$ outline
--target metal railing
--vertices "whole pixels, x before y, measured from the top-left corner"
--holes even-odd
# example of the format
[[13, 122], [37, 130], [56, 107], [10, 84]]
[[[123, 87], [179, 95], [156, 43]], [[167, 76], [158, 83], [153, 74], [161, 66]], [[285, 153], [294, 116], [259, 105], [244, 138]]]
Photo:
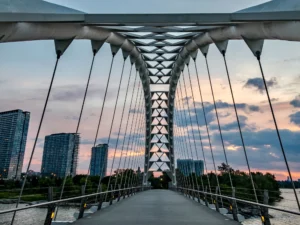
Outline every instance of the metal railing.
[[[51, 224], [54, 217], [55, 209], [57, 207], [62, 203], [73, 201], [80, 200], [79, 215], [77, 219], [81, 219], [84, 214], [84, 210], [87, 208], [88, 198], [94, 197], [97, 197], [95, 202], [93, 198], [93, 200], [97, 205], [97, 210], [101, 210], [103, 202], [108, 202], [110, 205], [113, 204], [113, 200], [120, 201], [121, 198], [125, 198], [134, 195], [139, 192], [151, 189], [151, 187], [147, 186], [139, 186], [135, 187], [125, 188], [113, 190], [83, 195], [79, 196], [73, 197], [57, 200], [53, 200], [28, 206], [4, 210], [0, 211], [0, 215], [21, 211], [28, 210], [28, 209], [46, 207], [48, 208], [46, 218], [44, 224], [49, 225]], [[53, 197], [53, 188], [49, 186], [48, 196], [48, 200]]]
[[[242, 212], [242, 208], [247, 205], [251, 206], [257, 210], [257, 216], [259, 216], [262, 224], [265, 225], [271, 225], [271, 219], [270, 221], [271, 216], [269, 214], [269, 209], [285, 213], [292, 215], [300, 216], [300, 214], [300, 212], [278, 207], [270, 205], [268, 205], [268, 191], [264, 191], [264, 203], [259, 203], [235, 197], [235, 189], [232, 190], [232, 197], [230, 196], [222, 195], [218, 194], [218, 190], [216, 188], [216, 193], [207, 192], [207, 191], [196, 190], [191, 188], [176, 187], [174, 188], [170, 188], [182, 193], [186, 196], [190, 198], [195, 199], [200, 203], [201, 202], [208, 207], [214, 206], [216, 211], [224, 214], [224, 211], [220, 210], [220, 208], [226, 208], [227, 214], [232, 214], [232, 218], [240, 223], [238, 214]], [[293, 221], [292, 224], [300, 224], [296, 222], [298, 221]], [[227, 204], [224, 201], [226, 200]]]

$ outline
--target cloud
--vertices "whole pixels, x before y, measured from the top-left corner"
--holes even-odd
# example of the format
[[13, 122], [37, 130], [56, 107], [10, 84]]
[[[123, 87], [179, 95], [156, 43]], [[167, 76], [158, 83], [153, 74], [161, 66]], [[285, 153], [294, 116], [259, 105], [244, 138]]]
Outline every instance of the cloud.
[[290, 121], [295, 124], [299, 126], [300, 126], [300, 111], [298, 112], [297, 112], [293, 114], [289, 115]]
[[[271, 102], [279, 101], [279, 98], [271, 98]], [[266, 100], [262, 101], [259, 103], [268, 103], [268, 101]]]
[[[244, 86], [244, 87], [249, 88], [253, 88], [257, 91], [262, 94], [264, 93], [265, 89], [263, 81], [263, 80], [264, 79], [256, 77], [258, 78], [252, 78], [248, 79]], [[274, 77], [267, 81], [266, 82], [268, 88], [273, 87], [277, 85], [277, 81], [275, 77]]]
[[[222, 132], [223, 131], [237, 130], [238, 126], [237, 121], [235, 121], [230, 123], [224, 124], [220, 124]], [[246, 127], [247, 127], [247, 122], [248, 118], [246, 116], [240, 115], [239, 114], [239, 119], [240, 125], [242, 129]], [[210, 125], [210, 129], [214, 130], [218, 130], [218, 125], [213, 124], [215, 125]]]
[[290, 102], [291, 105], [297, 108], [300, 108], [300, 95], [299, 95], [295, 97], [295, 99]]
[[[203, 112], [202, 105], [200, 102], [196, 102], [196, 114], [194, 113], [193, 105], [191, 109], [191, 115], [192, 125], [197, 125], [197, 119], [196, 115], [197, 113], [198, 117], [198, 122], [200, 126], [204, 126], [205, 122]], [[175, 109], [175, 113], [177, 113], [178, 117], [178, 118], [174, 120], [176, 121], [178, 126], [182, 127], [186, 126], [186, 123], [184, 115], [186, 115], [187, 123], [189, 125], [190, 125], [189, 112], [186, 108], [181, 110]], [[215, 120], [215, 109], [213, 104], [209, 102], [204, 102], [204, 106], [206, 115], [207, 123], [209, 124]], [[245, 103], [240, 103], [236, 104], [237, 109], [238, 109], [242, 110], [247, 113], [256, 112], [261, 112], [261, 110], [259, 106], [253, 105], [249, 105]], [[223, 109], [232, 108], [233, 106], [234, 105], [220, 100], [216, 102], [217, 109]], [[234, 127], [235, 122], [231, 124], [228, 124], [228, 127], [225, 126], [225, 129], [230, 130], [231, 128], [229, 127]], [[243, 119], [243, 115], [239, 118], [242, 120], [241, 123], [242, 125]], [[225, 117], [230, 115], [231, 114], [220, 115]], [[183, 115], [180, 118], [180, 114], [178, 115], [179, 112]]]

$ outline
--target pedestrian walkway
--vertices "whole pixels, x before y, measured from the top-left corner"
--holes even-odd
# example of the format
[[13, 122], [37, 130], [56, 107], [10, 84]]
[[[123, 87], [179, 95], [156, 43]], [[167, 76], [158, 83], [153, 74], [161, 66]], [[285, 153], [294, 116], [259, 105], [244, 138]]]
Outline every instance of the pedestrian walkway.
[[73, 224], [80, 225], [96, 225], [100, 224], [107, 225], [184, 225], [238, 225], [238, 222], [231, 220], [215, 211], [185, 197], [179, 193], [168, 190], [152, 190], [139, 193], [132, 197], [106, 208], [87, 217], [77, 221]]

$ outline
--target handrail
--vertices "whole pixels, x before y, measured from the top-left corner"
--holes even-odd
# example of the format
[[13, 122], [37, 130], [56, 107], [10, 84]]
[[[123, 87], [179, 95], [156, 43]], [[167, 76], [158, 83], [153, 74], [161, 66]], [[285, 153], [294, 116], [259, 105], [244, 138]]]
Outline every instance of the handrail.
[[267, 208], [275, 210], [292, 214], [300, 216], [300, 212], [298, 212], [290, 210], [280, 208], [273, 206], [263, 204], [249, 201], [240, 199], [239, 198], [235, 198], [227, 196], [216, 194], [211, 193], [197, 190], [185, 188], [179, 187], [176, 188], [189, 191], [192, 191], [208, 195], [212, 195], [213, 196], [227, 199], [239, 202], [253, 205]]
[[66, 202], [74, 200], [82, 199], [83, 198], [92, 197], [98, 195], [115, 192], [129, 190], [140, 188], [145, 188], [145, 186], [136, 186], [138, 187], [126, 188], [120, 189], [108, 191], [95, 193], [92, 194], [84, 195], [76, 197], [69, 198], [58, 200], [42, 203], [37, 204], [29, 206], [18, 208], [11, 209], [5, 210], [0, 211], [0, 215], [8, 213], [20, 211], [38, 207], [45, 206], [58, 203]]

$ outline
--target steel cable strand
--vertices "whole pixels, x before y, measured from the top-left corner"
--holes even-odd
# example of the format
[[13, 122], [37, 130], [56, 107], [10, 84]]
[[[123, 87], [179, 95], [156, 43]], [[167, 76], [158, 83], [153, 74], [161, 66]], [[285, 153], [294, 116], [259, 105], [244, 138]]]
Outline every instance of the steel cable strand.
[[[41, 117], [38, 128], [36, 136], [34, 142], [33, 148], [31, 153], [30, 156], [26, 170], [26, 172], [23, 180], [22, 185], [18, 198], [16, 205], [16, 208], [18, 208], [23, 192], [27, 180], [28, 174], [28, 172], [30, 168], [35, 150], [36, 146], [39, 136], [41, 128], [44, 118], [49, 99], [53, 84], [56, 73], [59, 60], [61, 56], [61, 52], [57, 50], [56, 57], [57, 55], [56, 60], [53, 72], [48, 90], [47, 95]], [[13, 225], [15, 219], [16, 213], [16, 211], [14, 211], [11, 222], [11, 225]]]
[[[182, 106], [183, 110], [187, 111], [186, 110], [185, 106], [184, 108], [183, 97], [183, 92], [181, 86], [181, 84], [180, 79], [178, 82], [179, 92], [181, 95], [182, 102]], [[203, 162], [205, 162], [206, 172], [206, 176], [207, 178], [209, 191], [211, 192], [211, 186], [210, 182], [207, 168], [206, 164], [206, 160], [204, 156], [205, 161]], [[184, 119], [186, 126], [187, 128], [188, 126], [188, 122], [187, 122], [188, 120], [186, 114], [184, 113]], [[188, 115], [190, 111], [188, 108]], [[200, 182], [204, 183], [203, 182], [203, 180], [201, 176], [202, 181]], [[188, 135], [188, 136], [190, 140], [189, 132]], [[202, 148], [203, 152], [203, 156], [204, 155], [204, 151]], [[192, 124], [191, 120], [191, 116], [190, 119], [191, 124]], [[182, 76], [184, 76], [183, 74], [182, 72]], [[189, 104], [188, 102], [187, 100], [187, 104]], [[203, 184], [203, 188], [204, 188], [204, 184]], [[184, 120], [182, 119], [183, 117], [180, 119]], [[196, 148], [195, 150], [197, 151]], [[179, 103], [180, 105], [180, 102]], [[189, 109], [189, 106], [188, 107]], [[181, 115], [182, 117], [182, 114]], [[191, 143], [190, 144], [191, 146]]]
[[[218, 188], [219, 188], [219, 192], [221, 195], [221, 191], [218, 177], [217, 170], [216, 168], [214, 155], [212, 147], [210, 134], [208, 126], [207, 117], [205, 110], [205, 106], [204, 105], [202, 93], [200, 85], [200, 83], [198, 83], [199, 92], [201, 101], [203, 115], [204, 117], [205, 125], [208, 139], [210, 151], [211, 153], [213, 165]], [[223, 206], [223, 202], [221, 198], [221, 200]]]
[[[115, 116], [118, 104], [119, 97], [120, 93], [120, 91], [122, 84], [124, 71], [126, 60], [126, 58], [124, 58], [121, 75], [118, 87], [117, 95], [114, 107], [113, 114], [110, 127], [108, 139], [107, 144], [108, 142], [108, 149], [110, 143], [112, 130], [114, 123]], [[108, 187], [109, 189], [111, 181], [112, 173], [113, 168], [116, 154], [116, 147], [114, 150], [112, 164], [111, 168], [110, 173], [108, 184], [107, 188]], [[101, 181], [100, 184], [101, 186]]]
[[[194, 144], [195, 151], [197, 156], [197, 160], [199, 160], [197, 152], [197, 148], [195, 135], [193, 128], [193, 124], [191, 116], [191, 112], [188, 99], [187, 94], [186, 81], [185, 83], [184, 73], [182, 77], [183, 79], [183, 84], [185, 92], [186, 97], [187, 99], [187, 103], [188, 115], [189, 119], [192, 132], [192, 136]], [[197, 187], [197, 190], [199, 190], [199, 186], [198, 181], [196, 174], [196, 170], [194, 174], [195, 178]], [[192, 149], [191, 150], [191, 155], [193, 161], [194, 157]]]
[[[187, 153], [186, 151], [188, 150], [183, 150], [188, 148], [184, 148], [183, 140], [181, 143], [180, 139], [179, 137], [179, 142], [181, 146], [182, 150], [183, 148], [182, 155], [185, 158], [187, 158]], [[183, 136], [183, 133], [180, 132], [184, 129], [179, 128], [181, 127], [176, 125], [177, 129], [177, 134], [178, 132], [179, 136]], [[186, 182], [186, 187], [187, 187], [191, 186], [190, 179], [189, 181], [188, 177], [184, 176], [184, 173], [183, 176], [185, 178]], [[178, 115], [179, 115], [180, 108], [178, 107], [178, 114], [176, 111], [175, 118], [178, 120], [176, 121], [180, 121], [180, 119]], [[184, 166], [186, 167], [185, 170], [188, 171], [188, 169], [185, 164]], [[178, 104], [175, 100], [175, 107], [176, 105], [178, 106]], [[178, 165], [177, 166], [178, 168]]]
[[283, 145], [277, 122], [275, 115], [275, 114], [270, 96], [267, 84], [264, 73], [260, 57], [260, 52], [257, 52], [256, 54], [257, 60], [259, 64], [260, 69], [264, 85], [268, 100], [269, 105], [272, 115], [273, 121], [275, 126], [278, 139], [282, 153], [290, 179], [292, 184], [293, 190], [296, 200], [298, 208], [300, 211], [300, 206], [299, 201], [295, 187], [291, 172], [290, 168]]
[[[177, 119], [176, 104], [173, 105], [175, 105], [175, 109], [173, 113], [174, 114], [173, 119], [174, 117], [174, 123], [176, 126], [175, 130], [173, 124], [174, 143], [176, 144], [176, 148], [174, 150], [174, 156], [175, 154], [179, 156], [177, 159], [179, 159], [184, 156], [183, 155], [182, 152], [183, 152], [181, 142], [179, 141], [180, 139], [179, 133], [178, 132]], [[180, 178], [180, 186], [182, 187], [186, 187], [186, 181], [184, 176], [182, 175]], [[178, 163], [177, 166], [177, 170], [181, 172], [178, 167]], [[176, 100], [177, 100], [175, 96], [174, 102], [174, 104]], [[174, 160], [174, 164], [176, 162], [178, 161]], [[177, 134], [179, 138], [176, 138]], [[180, 175], [179, 172], [176, 174]], [[178, 187], [178, 182], [177, 184]], [[177, 150], [177, 154], [176, 152]], [[178, 179], [176, 180], [178, 181]]]
[[[145, 146], [145, 131], [144, 133], [141, 131], [145, 130], [144, 131], [146, 130], [146, 123], [141, 123], [142, 125], [140, 135], [140, 144], [141, 142], [140, 146]], [[146, 115], [145, 112], [146, 114], [145, 109], [145, 101], [143, 101], [142, 104], [142, 120], [145, 122], [146, 121], [145, 118], [146, 120], [145, 115]], [[142, 156], [144, 155], [141, 155], [140, 160], [141, 168], [143, 164], [145, 164], [144, 160], [146, 159]], [[143, 147], [140, 147], [141, 150], [143, 150]], [[139, 178], [137, 177], [136, 177], [137, 179]], [[141, 137], [143, 137], [144, 135], [144, 138]]]
[[211, 141], [210, 133], [208, 127], [207, 116], [205, 110], [205, 108], [202, 95], [201, 90], [199, 85], [199, 91], [201, 99], [202, 109], [204, 117], [206, 129], [209, 143], [209, 145], [212, 157], [213, 164], [216, 178], [218, 187], [220, 187], [218, 178], [217, 173], [215, 162], [215, 160], [212, 148]]
[[130, 182], [130, 186], [133, 187], [134, 171], [134, 170], [136, 167], [138, 162], [139, 148], [141, 140], [140, 139], [141, 132], [142, 126], [142, 117], [143, 110], [144, 109], [140, 109], [143, 106], [139, 106], [141, 107], [138, 109], [138, 113], [141, 110], [142, 112], [142, 113], [139, 113], [141, 115], [137, 115], [140, 117], [137, 119], [138, 123], [138, 127], [135, 132], [136, 136], [135, 138], [136, 140], [132, 142], [135, 143], [135, 146], [133, 147], [134, 151], [133, 159], [132, 166], [133, 173], [132, 174], [130, 179], [129, 177], [129, 180], [128, 185]]
[[253, 179], [249, 162], [248, 157], [246, 150], [246, 149], [242, 132], [240, 123], [237, 111], [237, 109], [233, 92], [231, 81], [230, 77], [226, 60], [225, 51], [222, 52], [225, 67], [227, 76], [230, 89], [232, 99], [234, 107], [236, 117], [239, 130], [239, 132], [241, 139], [243, 147], [243, 151], [244, 151], [245, 158], [247, 165], [250, 178], [254, 194], [256, 202], [258, 202], [258, 200], [254, 183]]
[[[96, 55], [96, 51], [93, 51], [93, 55], [91, 64], [90, 69], [86, 86], [83, 99], [81, 108], [79, 116], [77, 123], [75, 134], [78, 134], [79, 129], [83, 112], [84, 107], [88, 90], [89, 88], [90, 80], [93, 69], [95, 57]], [[59, 199], [62, 199], [63, 193], [64, 193], [65, 185], [68, 175], [69, 174], [66, 174], [63, 181], [62, 188], [61, 190]], [[55, 210], [54, 219], [55, 220], [56, 220], [58, 212], [59, 206], [58, 204]], [[75, 151], [75, 143], [74, 145], [73, 152]]]
[[[121, 130], [122, 127], [124, 114], [126, 106], [128, 94], [129, 88], [132, 72], [133, 64], [131, 64], [130, 72], [127, 86], [126, 90], [125, 99], [123, 106], [121, 117], [120, 124], [118, 132], [117, 139], [115, 147], [115, 151], [117, 148], [119, 143]], [[117, 181], [118, 181], [119, 171], [121, 163], [123, 156], [123, 149], [122, 147], [121, 154], [121, 158], [120, 158], [117, 170], [116, 177], [114, 185], [114, 189], [116, 189]], [[137, 75], [135, 77], [134, 84], [134, 86], [136, 81]], [[127, 129], [128, 119], [126, 125], [126, 131]], [[124, 138], [124, 140], [126, 136], [126, 132]], [[131, 100], [132, 102], [132, 97]]]
[[[140, 130], [138, 134], [139, 134], [138, 141], [137, 147], [138, 146], [139, 146], [138, 149], [139, 150], [138, 153], [140, 153], [142, 148], [144, 148], [140, 146], [143, 146], [143, 142], [142, 138], [143, 134], [142, 132], [144, 128], [145, 131], [145, 124], [141, 122], [140, 123]], [[141, 111], [141, 121], [145, 120], [144, 114], [145, 112], [145, 108], [144, 101], [142, 102]], [[139, 157], [137, 154], [136, 158], [136, 162], [135, 167], [138, 167], [140, 162], [139, 161]], [[136, 184], [138, 184], [138, 178], [136, 174]], [[132, 182], [131, 186], [133, 186], [133, 176], [132, 178]]]
[[[185, 126], [186, 126], [187, 130], [188, 140], [189, 142], [190, 152], [192, 151], [192, 147], [191, 140], [189, 132], [188, 124], [186, 116], [185, 112], [184, 114], [183, 112], [184, 116], [184, 120], [182, 118], [181, 116], [181, 120], [184, 121]], [[181, 84], [179, 79], [178, 81], [178, 84], [180, 97], [182, 102], [182, 108], [180, 105], [180, 98], [178, 102], [179, 102], [179, 106], [185, 111], [186, 110], [184, 106], [183, 93], [181, 88]], [[190, 178], [193, 189], [194, 189], [195, 186], [194, 183], [192, 176]], [[188, 158], [190, 157], [188, 152], [187, 150], [187, 154]], [[182, 134], [184, 134], [184, 131], [182, 127]], [[192, 168], [189, 169], [192, 171]]]
[[[188, 71], [188, 76], [190, 84], [191, 91], [192, 95], [192, 101], [194, 109], [195, 116], [198, 130], [201, 146], [202, 152], [204, 152], [202, 137], [200, 129], [200, 125], [196, 108], [194, 93], [192, 85], [191, 77], [189, 68], [189, 64], [187, 67]], [[196, 150], [196, 155], [198, 161], [199, 159], [198, 152]], [[203, 185], [202, 177], [201, 175], [201, 181]], [[196, 147], [196, 142], [195, 144], [195, 149]], [[203, 190], [204, 192], [204, 187], [202, 188]], [[190, 118], [191, 116], [189, 112]], [[202, 159], [205, 160], [205, 158]]]
[[[103, 101], [100, 114], [98, 123], [95, 137], [93, 145], [94, 148], [96, 145], [97, 140], [100, 126], [101, 124], [103, 113], [106, 101], [107, 94], [110, 81], [112, 70], [113, 65], [115, 57], [115, 55], [113, 52], [112, 57], [109, 73], [106, 85]], [[87, 183], [90, 173], [91, 164], [91, 160], [90, 160], [88, 169], [87, 174], [85, 181], [84, 188], [84, 194], [85, 192], [85, 191]], [[99, 182], [101, 182], [101, 176], [100, 174]]]
[[[136, 130], [137, 123], [137, 119], [135, 119], [136, 115], [136, 113], [133, 113], [132, 119], [132, 123], [134, 123], [134, 126], [132, 127], [131, 128], [127, 145], [127, 154], [129, 150], [130, 147], [131, 151], [134, 144], [134, 138], [131, 132]], [[132, 166], [132, 159], [133, 155], [130, 153], [134, 153], [132, 151], [130, 152], [129, 153], [128, 168], [131, 168]], [[142, 88], [140, 92], [140, 89], [138, 93], [139, 98], [138, 103], [138, 108], [139, 108], [141, 104], [142, 94], [142, 90], [143, 92]], [[124, 183], [126, 186], [126, 180], [127, 182], [127, 187], [129, 187], [129, 183], [128, 174], [130, 169], [128, 169], [125, 178]], [[136, 101], [134, 109], [136, 108]], [[133, 127], [133, 131], [132, 129]], [[139, 84], [140, 86], [140, 83]]]
[[[186, 117], [183, 117], [182, 114], [181, 109], [180, 98], [182, 101], [183, 97], [184, 96], [179, 96], [178, 102], [177, 104], [179, 109], [178, 114], [180, 115], [180, 119], [179, 120], [183, 121], [184, 125], [187, 127], [188, 127], [187, 125], [187, 121]], [[185, 156], [188, 160], [189, 157], [189, 153], [188, 149], [189, 149], [186, 142], [184, 143], [186, 143], [186, 147]], [[192, 147], [189, 134], [187, 131], [188, 135], [188, 139], [190, 148], [191, 150]], [[181, 128], [181, 133], [183, 137], [185, 133], [185, 132], [183, 128], [183, 126], [179, 127]], [[180, 88], [180, 80], [178, 83], [179, 88], [178, 89], [178, 93], [180, 94], [179, 90]], [[190, 178], [190, 184], [192, 187], [192, 181], [191, 177], [187, 176]], [[182, 109], [185, 110], [183, 106], [182, 105]], [[186, 169], [188, 172], [187, 166]]]
[[[126, 125], [126, 128], [124, 137], [122, 145], [122, 152], [124, 147], [126, 139], [125, 138], [127, 134], [128, 124], [130, 120], [132, 107], [133, 97], [134, 97], [135, 89], [133, 89], [131, 101], [129, 109], [128, 114]], [[123, 165], [124, 169], [125, 169], [126, 164], [128, 156], [127, 151], [128, 153], [128, 147], [125, 152], [127, 152], [126, 153]], [[139, 82], [137, 93], [135, 99], [135, 108], [136, 106], [136, 105], [139, 93], [140, 88], [140, 84]], [[120, 186], [122, 187], [124, 175], [125, 175], [126, 171], [124, 171], [121, 176]], [[129, 138], [131, 133], [133, 124], [133, 118], [132, 121], [130, 128], [130, 131]], [[137, 77], [137, 72], [136, 74], [136, 79]], [[135, 84], [136, 84], [135, 82], [134, 86], [135, 88]], [[129, 143], [129, 139], [128, 142], [126, 143]], [[124, 186], [125, 188], [125, 185]]]
[[[132, 169], [132, 174], [127, 175], [129, 176], [127, 184], [128, 189], [129, 188], [131, 187], [132, 189], [132, 186], [130, 186], [131, 181], [131, 177], [133, 177], [134, 173], [135, 163], [136, 159], [135, 155], [137, 154], [137, 150], [138, 142], [137, 144], [138, 137], [137, 133], [140, 128], [141, 124], [140, 123], [140, 115], [137, 116], [139, 117], [135, 120], [137, 121], [136, 124], [139, 124], [137, 128], [134, 129], [134, 132], [132, 140], [130, 147], [127, 148], [132, 150], [131, 151], [128, 163], [128, 167], [131, 171]], [[125, 181], [124, 183], [126, 183]]]
[[[229, 167], [228, 159], [225, 146], [222, 132], [219, 118], [218, 113], [217, 107], [216, 104], [214, 92], [212, 84], [210, 72], [207, 59], [207, 55], [205, 55], [205, 59], [207, 71], [209, 79], [211, 92], [212, 94], [215, 111], [215, 113], [218, 125], [218, 128], [221, 140], [223, 150], [225, 159], [225, 161], [228, 167]], [[197, 75], [197, 79], [199, 87], [200, 87], [200, 84], [198, 71], [195, 59], [194, 61], [195, 67]], [[231, 174], [231, 172], [230, 167], [228, 173], [231, 186], [232, 190], [233, 188], [233, 184]]]
[[[204, 161], [204, 165], [206, 172], [207, 179], [208, 183], [209, 191], [211, 192], [210, 180], [209, 179], [207, 166], [206, 159], [204, 152], [204, 148], [202, 148], [202, 152]], [[183, 121], [181, 113], [179, 113], [180, 116], [182, 121]], [[178, 81], [178, 85], [180, 85], [180, 81]], [[202, 140], [201, 138], [201, 142], [203, 146]], [[179, 87], [180, 89], [180, 86]]]

